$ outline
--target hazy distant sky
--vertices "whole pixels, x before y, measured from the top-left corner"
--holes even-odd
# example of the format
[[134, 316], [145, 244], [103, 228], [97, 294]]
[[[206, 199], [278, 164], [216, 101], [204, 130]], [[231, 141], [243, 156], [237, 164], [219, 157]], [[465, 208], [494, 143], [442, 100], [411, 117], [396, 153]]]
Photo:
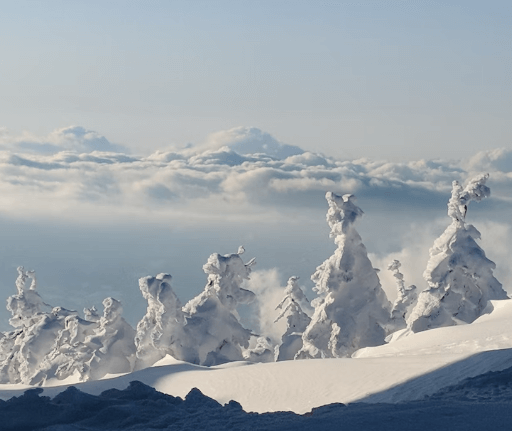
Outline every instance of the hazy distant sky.
[[77, 124], [102, 133], [113, 143], [126, 145], [136, 152], [145, 152], [170, 145], [200, 144], [210, 132], [242, 125], [259, 127], [283, 142], [345, 158], [365, 156], [405, 160], [423, 157], [466, 157], [479, 150], [510, 146], [512, 134], [512, 1], [321, 1], [234, 1], [110, 1], [16, 1], [0, 1], [0, 125], [18, 134], [26, 130], [42, 136], [57, 128]]

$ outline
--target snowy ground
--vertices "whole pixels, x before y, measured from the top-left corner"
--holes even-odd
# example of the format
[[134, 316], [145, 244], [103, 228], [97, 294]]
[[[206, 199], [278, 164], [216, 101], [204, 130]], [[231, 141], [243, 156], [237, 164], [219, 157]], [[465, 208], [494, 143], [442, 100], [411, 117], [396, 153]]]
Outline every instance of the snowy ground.
[[[360, 350], [353, 359], [333, 359], [290, 361], [262, 364], [252, 364], [240, 362], [209, 368], [183, 363], [167, 357], [150, 368], [122, 376], [111, 376], [100, 381], [75, 384], [76, 388], [88, 394], [98, 395], [109, 389], [126, 389], [131, 381], [139, 381], [163, 393], [184, 398], [194, 387], [223, 405], [235, 399], [246, 412], [266, 412], [291, 411], [300, 414], [308, 413], [314, 408], [333, 403], [408, 403], [386, 408], [374, 405], [372, 412], [400, 412], [396, 418], [407, 417], [418, 407], [423, 414], [431, 409], [447, 409], [445, 399], [449, 399], [455, 416], [466, 410], [474, 412], [483, 407], [482, 402], [494, 401], [493, 408], [500, 409], [498, 405], [512, 403], [511, 371], [482, 376], [490, 372], [512, 369], [512, 300], [493, 301], [487, 313], [472, 324], [431, 330], [401, 338], [387, 345]], [[5, 400], [22, 395], [26, 387], [15, 385], [3, 385], [0, 391], [0, 398]], [[54, 397], [69, 386], [70, 380], [64, 387], [61, 382], [48, 382], [49, 387], [45, 387], [43, 395]], [[366, 407], [358, 405], [350, 410], [357, 416]], [[427, 404], [412, 402], [436, 394]], [[341, 413], [333, 407], [321, 410], [333, 415], [333, 409]], [[512, 416], [508, 419], [499, 413], [501, 420], [512, 420]], [[320, 418], [317, 411], [312, 417]], [[473, 406], [476, 399], [479, 406]]]

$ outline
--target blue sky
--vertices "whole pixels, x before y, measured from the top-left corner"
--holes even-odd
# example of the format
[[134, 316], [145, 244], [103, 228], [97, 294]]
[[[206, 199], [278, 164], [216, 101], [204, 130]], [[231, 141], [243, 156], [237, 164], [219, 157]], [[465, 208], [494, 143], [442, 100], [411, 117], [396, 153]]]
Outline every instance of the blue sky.
[[167, 146], [202, 142], [209, 133], [242, 125], [259, 127], [287, 143], [345, 158], [368, 156], [398, 160], [468, 156], [479, 150], [511, 145], [512, 93], [512, 3], [505, 1], [360, 1], [105, 1], [30, 1], [2, 2], [0, 64], [0, 125], [18, 133], [27, 130], [40, 135], [75, 123], [100, 132], [112, 141], [142, 153]]

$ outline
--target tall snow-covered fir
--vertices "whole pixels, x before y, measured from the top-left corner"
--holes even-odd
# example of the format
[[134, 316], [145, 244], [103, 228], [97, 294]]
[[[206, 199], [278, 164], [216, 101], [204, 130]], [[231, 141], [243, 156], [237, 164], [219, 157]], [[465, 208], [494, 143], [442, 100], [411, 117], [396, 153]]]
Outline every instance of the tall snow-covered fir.
[[490, 189], [486, 185], [488, 174], [473, 177], [464, 188], [456, 181], [453, 182], [452, 195], [448, 203], [448, 213], [452, 221], [440, 237], [436, 239], [430, 251], [430, 257], [424, 275], [429, 287], [420, 293], [417, 304], [408, 320], [408, 326], [414, 333], [433, 328], [472, 322], [481, 315], [489, 300], [508, 298], [501, 284], [492, 274], [496, 264], [487, 258], [484, 251], [476, 242], [480, 237], [480, 232], [472, 225], [465, 222], [468, 205], [471, 201], [479, 202], [490, 195]]
[[275, 361], [293, 360], [297, 354], [301, 349], [303, 345], [302, 338], [303, 333], [310, 323], [311, 319], [302, 309], [300, 303], [307, 300], [302, 290], [298, 284], [298, 277], [290, 277], [285, 290], [285, 295], [275, 310], [281, 310], [274, 323], [285, 317], [287, 321], [287, 327], [285, 332], [282, 336], [280, 345], [276, 347]]
[[314, 289], [319, 295], [313, 303], [315, 310], [311, 321], [303, 335], [303, 346], [296, 358], [348, 357], [359, 348], [383, 344], [389, 327], [391, 306], [380, 284], [379, 278], [368, 257], [366, 249], [355, 227], [356, 221], [363, 215], [363, 211], [355, 204], [355, 196], [348, 194], [340, 196], [328, 191], [326, 197], [329, 207], [327, 214], [327, 221], [331, 229], [330, 235], [337, 246], [335, 253], [319, 266], [311, 278], [316, 284]]

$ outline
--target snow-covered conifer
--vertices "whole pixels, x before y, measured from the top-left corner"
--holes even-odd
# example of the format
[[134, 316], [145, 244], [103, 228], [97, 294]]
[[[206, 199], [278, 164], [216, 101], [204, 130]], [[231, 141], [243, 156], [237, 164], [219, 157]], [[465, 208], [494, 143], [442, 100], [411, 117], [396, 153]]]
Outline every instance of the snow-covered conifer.
[[486, 257], [485, 253], [475, 241], [481, 237], [479, 231], [473, 226], [465, 222], [468, 204], [473, 200], [477, 202], [490, 195], [490, 190], [486, 185], [488, 174], [475, 177], [463, 188], [457, 181], [453, 182], [452, 195], [448, 203], [448, 213], [452, 221], [430, 250], [430, 258], [424, 275], [429, 287], [420, 293], [417, 303], [408, 320], [408, 327], [414, 332], [461, 323], [470, 323], [480, 316], [487, 304], [488, 300], [508, 298], [501, 284], [493, 275], [495, 264]]
[[103, 302], [104, 311], [97, 328], [91, 341], [101, 344], [100, 348], [94, 352], [93, 360], [98, 363], [90, 365], [91, 371], [90, 379], [93, 380], [99, 379], [108, 373], [112, 374], [129, 372], [133, 370], [135, 359], [136, 348], [134, 343], [135, 331], [126, 321], [122, 316], [122, 304], [114, 298], [108, 297]]
[[349, 194], [342, 196], [329, 192], [325, 195], [329, 205], [327, 221], [331, 229], [330, 236], [334, 238], [337, 248], [334, 254], [318, 267], [312, 278], [316, 285], [314, 289], [320, 296], [312, 302], [315, 309], [311, 322], [303, 333], [303, 346], [296, 358], [348, 357], [359, 348], [383, 344], [390, 321], [390, 312], [391, 306], [380, 284], [378, 276], [367, 255], [367, 251], [353, 224], [363, 215], [362, 210], [354, 204], [355, 197]]
[[137, 354], [136, 370], [150, 366], [168, 354], [178, 359], [184, 359], [190, 355], [182, 350], [186, 345], [184, 325], [185, 319], [181, 304], [171, 287], [171, 275], [162, 273], [153, 278], [149, 276], [139, 279], [139, 286], [143, 296], [148, 302], [147, 312], [138, 324], [135, 342], [137, 349]]
[[287, 320], [287, 328], [285, 332], [282, 336], [282, 340], [281, 345], [277, 346], [275, 350], [275, 361], [292, 360], [302, 347], [302, 335], [305, 330], [311, 321], [311, 319], [302, 309], [300, 303], [303, 301], [308, 301], [298, 283], [298, 277], [290, 277], [285, 290], [285, 295], [275, 310], [281, 310], [279, 315], [274, 322], [277, 322], [285, 316]]
[[393, 305], [391, 312], [391, 325], [394, 330], [399, 330], [405, 328], [407, 325], [406, 321], [416, 303], [417, 297], [416, 286], [413, 285], [406, 287], [403, 275], [400, 271], [401, 264], [398, 260], [394, 260], [388, 265], [388, 270], [392, 271], [397, 285], [397, 297]]
[[186, 316], [186, 323], [185, 328], [189, 345], [196, 346], [195, 355], [182, 359], [204, 365], [214, 365], [231, 361], [244, 360], [242, 348], [248, 349], [251, 331], [243, 327], [239, 320], [238, 313], [236, 309], [239, 304], [248, 304], [255, 299], [254, 293], [242, 287], [243, 282], [249, 278], [251, 267], [255, 262], [253, 258], [245, 264], [240, 256], [244, 251], [242, 246], [237, 253], [226, 255], [215, 253], [210, 256], [203, 269], [208, 276], [208, 282], [203, 292], [188, 302], [183, 309]]

